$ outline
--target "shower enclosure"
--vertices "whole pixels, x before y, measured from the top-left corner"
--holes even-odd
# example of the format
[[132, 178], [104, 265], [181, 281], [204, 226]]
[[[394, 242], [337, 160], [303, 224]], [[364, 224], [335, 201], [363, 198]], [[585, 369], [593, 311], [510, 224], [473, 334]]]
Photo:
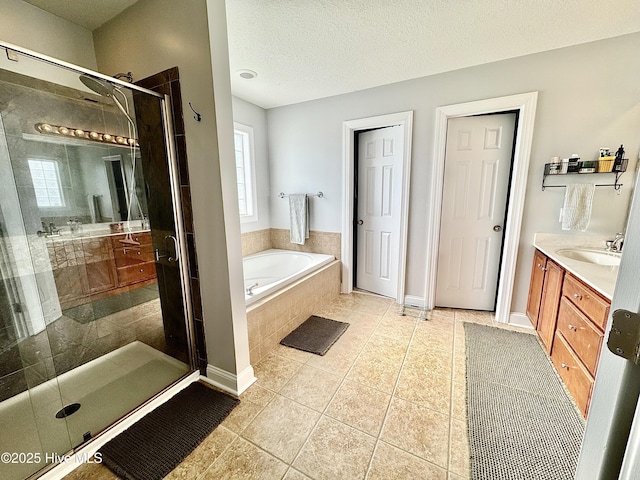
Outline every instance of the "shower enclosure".
[[168, 105], [168, 97], [1, 42], [0, 48], [11, 54], [0, 62], [0, 452], [7, 452], [0, 463], [0, 479], [23, 479], [50, 465], [194, 370], [193, 343], [185, 250]]

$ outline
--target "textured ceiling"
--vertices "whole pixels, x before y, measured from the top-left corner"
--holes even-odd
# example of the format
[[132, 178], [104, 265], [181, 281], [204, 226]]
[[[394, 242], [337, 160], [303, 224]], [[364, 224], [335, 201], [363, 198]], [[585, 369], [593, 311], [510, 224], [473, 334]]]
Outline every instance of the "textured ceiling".
[[[297, 0], [226, 0], [232, 86], [233, 93], [250, 102], [267, 108], [339, 94], [533, 53], [640, 31], [640, 0]], [[240, 69], [251, 69], [259, 74], [254, 80], [243, 80], [235, 73]], [[603, 67], [594, 64], [594, 73]]]
[[128, 7], [137, 2], [137, 0], [24, 0], [25, 2], [35, 6], [55, 15], [70, 21], [91, 31], [105, 23], [120, 13]]
[[[234, 94], [257, 105], [268, 108], [345, 93], [476, 65], [640, 31], [640, 0], [271, 0], [226, 0], [232, 88]], [[29, 3], [91, 30], [96, 29], [137, 0], [24, 0]], [[236, 72], [242, 68], [257, 71], [258, 76], [251, 80], [242, 80]], [[601, 65], [594, 65], [594, 72], [603, 69]]]

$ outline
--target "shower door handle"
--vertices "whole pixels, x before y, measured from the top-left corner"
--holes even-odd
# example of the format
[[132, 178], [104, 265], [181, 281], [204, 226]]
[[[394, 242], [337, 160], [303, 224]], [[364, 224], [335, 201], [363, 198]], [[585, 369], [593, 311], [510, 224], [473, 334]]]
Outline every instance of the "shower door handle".
[[170, 262], [179, 262], [180, 258], [180, 252], [178, 242], [176, 237], [172, 235], [168, 235], [166, 236], [165, 237], [165, 245], [167, 239], [171, 239], [173, 242], [174, 251], [175, 257], [170, 256], [166, 259]]

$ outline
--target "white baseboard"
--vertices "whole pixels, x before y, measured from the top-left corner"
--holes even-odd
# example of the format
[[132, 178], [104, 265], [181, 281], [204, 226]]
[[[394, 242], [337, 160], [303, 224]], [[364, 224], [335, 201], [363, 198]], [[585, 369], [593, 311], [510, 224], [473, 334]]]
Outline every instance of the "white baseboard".
[[96, 454], [105, 444], [130, 427], [139, 420], [159, 406], [167, 401], [192, 383], [198, 381], [200, 377], [199, 372], [195, 371], [168, 390], [159, 395], [148, 403], [121, 421], [115, 424], [93, 439], [85, 446], [79, 448], [69, 456], [60, 455], [61, 461], [58, 465], [43, 473], [38, 480], [59, 480], [63, 478]]
[[425, 306], [425, 299], [422, 297], [407, 295], [405, 295], [405, 297], [404, 301], [406, 306], [412, 306], [420, 308], [424, 308]]
[[235, 396], [238, 396], [242, 393], [252, 384], [256, 381], [256, 380], [252, 366], [250, 365], [237, 375], [228, 372], [212, 365], [207, 365], [207, 377], [201, 377], [202, 380], [211, 384]]
[[509, 325], [521, 327], [533, 329], [533, 327], [525, 313], [512, 312], [509, 317], [508, 323]]

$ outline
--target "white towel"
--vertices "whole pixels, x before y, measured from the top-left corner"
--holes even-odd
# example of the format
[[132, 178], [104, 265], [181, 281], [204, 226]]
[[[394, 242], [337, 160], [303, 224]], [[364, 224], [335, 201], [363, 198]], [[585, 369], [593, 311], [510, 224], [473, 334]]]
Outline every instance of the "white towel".
[[295, 244], [304, 245], [306, 237], [309, 238], [309, 206], [307, 194], [289, 194], [290, 218], [290, 242]]
[[562, 230], [571, 230], [585, 232], [590, 222], [593, 198], [595, 190], [595, 185], [591, 184], [574, 184], [567, 185], [565, 195], [562, 218]]

